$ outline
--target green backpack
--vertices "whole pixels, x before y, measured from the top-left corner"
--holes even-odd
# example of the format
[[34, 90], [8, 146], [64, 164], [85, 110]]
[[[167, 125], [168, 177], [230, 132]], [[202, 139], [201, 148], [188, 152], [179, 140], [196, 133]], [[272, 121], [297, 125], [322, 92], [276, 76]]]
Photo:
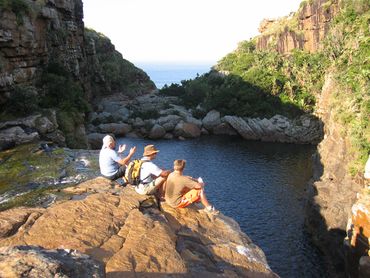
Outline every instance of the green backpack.
[[142, 165], [145, 161], [138, 159], [134, 159], [136, 160], [131, 161], [128, 165], [125, 172], [125, 179], [127, 183], [132, 185], [136, 186], [141, 182], [140, 177], [141, 167]]

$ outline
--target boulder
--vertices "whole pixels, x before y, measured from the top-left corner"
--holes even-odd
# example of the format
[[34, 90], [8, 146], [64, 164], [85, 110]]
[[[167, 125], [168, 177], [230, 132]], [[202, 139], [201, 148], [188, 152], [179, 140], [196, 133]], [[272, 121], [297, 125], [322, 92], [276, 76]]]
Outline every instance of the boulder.
[[32, 142], [38, 140], [40, 137], [38, 133], [36, 132], [32, 132], [28, 133], [20, 127], [16, 126], [17, 127], [13, 127], [2, 130], [0, 130], [0, 150], [6, 149], [10, 146], [13, 146]]
[[123, 107], [113, 113], [112, 114], [113, 117], [116, 122], [122, 121], [125, 122], [129, 119], [131, 112], [125, 107]]
[[233, 136], [238, 135], [238, 134], [235, 129], [234, 129], [227, 123], [221, 123], [213, 128], [213, 133], [216, 135], [226, 135]]
[[200, 136], [201, 135], [201, 131], [199, 127], [197, 125], [190, 123], [179, 122], [175, 128], [174, 132], [175, 136], [179, 137], [190, 138], [195, 138]]
[[244, 119], [241, 118], [236, 116], [225, 116], [224, 119], [226, 123], [227, 123], [235, 129], [244, 139], [255, 140], [259, 139], [259, 137], [251, 128]]
[[61, 249], [47, 250], [43, 248], [32, 246], [18, 246], [14, 247], [0, 247], [0, 277], [84, 277], [105, 277], [105, 272], [103, 264], [91, 259], [90, 257], [75, 250]]
[[187, 116], [185, 119], [185, 122], [191, 123], [197, 125], [200, 129], [202, 126], [202, 121], [191, 116]]
[[167, 132], [170, 131], [174, 130], [174, 129], [181, 119], [181, 117], [177, 115], [166, 115], [168, 116], [163, 116], [157, 119], [157, 123], [163, 127]]
[[166, 131], [161, 125], [155, 124], [151, 129], [149, 133], [149, 138], [152, 139], [158, 139], [163, 138], [166, 133]]
[[131, 126], [127, 124], [123, 123], [109, 123], [107, 124], [100, 124], [98, 127], [98, 128], [101, 133], [110, 133], [118, 136], [122, 136], [125, 135], [131, 131]]
[[212, 131], [214, 127], [219, 126], [217, 125], [221, 124], [220, 112], [216, 111], [217, 110], [213, 110], [209, 112], [208, 112], [206, 116], [204, 117], [202, 121], [203, 125], [208, 131]]

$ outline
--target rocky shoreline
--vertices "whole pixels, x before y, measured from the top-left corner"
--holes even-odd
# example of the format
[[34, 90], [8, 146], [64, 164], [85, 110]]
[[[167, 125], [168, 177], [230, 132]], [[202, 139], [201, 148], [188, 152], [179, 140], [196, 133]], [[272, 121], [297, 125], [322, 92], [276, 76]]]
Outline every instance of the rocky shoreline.
[[[103, 265], [107, 277], [121, 277], [125, 275], [130, 277], [147, 276], [150, 272], [165, 275], [228, 277], [278, 277], [270, 270], [263, 253], [240, 229], [239, 225], [231, 219], [221, 214], [217, 216], [208, 214], [196, 206], [185, 209], [173, 209], [163, 203], [159, 204], [154, 198], [139, 195], [129, 186], [124, 188], [103, 178], [99, 177], [63, 190], [75, 196], [71, 200], [58, 202], [47, 208], [16, 208], [0, 212], [0, 246], [8, 247], [0, 249], [0, 265], [6, 263], [9, 267], [0, 269], [0, 276], [4, 277], [17, 272], [16, 255], [9, 256], [26, 248], [17, 246], [36, 246], [50, 250], [76, 250], [86, 254], [96, 261], [95, 265], [96, 277], [104, 277], [99, 275], [99, 264]], [[27, 265], [27, 255], [22, 256], [23, 264]], [[38, 251], [43, 252], [63, 252], [61, 251]], [[9, 251], [9, 246], [16, 248]], [[30, 264], [37, 260], [30, 260]]]

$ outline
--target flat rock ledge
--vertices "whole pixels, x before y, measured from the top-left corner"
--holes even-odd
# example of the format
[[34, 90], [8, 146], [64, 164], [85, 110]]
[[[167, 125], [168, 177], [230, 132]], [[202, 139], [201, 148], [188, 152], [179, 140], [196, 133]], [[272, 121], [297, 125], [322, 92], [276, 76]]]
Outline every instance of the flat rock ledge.
[[[161, 277], [173, 276], [192, 277], [279, 277], [269, 269], [264, 253], [240, 230], [239, 225], [232, 219], [223, 215], [210, 215], [195, 205], [186, 209], [174, 209], [163, 203], [158, 204], [154, 197], [138, 195], [131, 186], [124, 187], [99, 177], [70, 188], [66, 188], [66, 192], [75, 194], [71, 200], [57, 203], [48, 208], [16, 208], [0, 212], [0, 247], [7, 247], [0, 250], [0, 258], [11, 246], [19, 249], [26, 248], [16, 246], [38, 246], [38, 248], [53, 250], [59, 249], [70, 250], [85, 254], [105, 266], [106, 277], [146, 277], [155, 274]], [[96, 266], [92, 268], [99, 272]]]

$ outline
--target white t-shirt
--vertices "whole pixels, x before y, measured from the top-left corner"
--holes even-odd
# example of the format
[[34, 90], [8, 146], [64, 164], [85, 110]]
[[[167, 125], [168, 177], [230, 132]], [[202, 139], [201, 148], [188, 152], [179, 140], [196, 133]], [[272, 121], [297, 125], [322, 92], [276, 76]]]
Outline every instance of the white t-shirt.
[[118, 170], [120, 165], [119, 165], [118, 161], [122, 160], [121, 159], [118, 155], [115, 150], [109, 148], [105, 148], [100, 150], [99, 161], [100, 171], [102, 175], [109, 177], [115, 174]]
[[140, 179], [142, 184], [146, 184], [149, 183], [159, 176], [161, 175], [162, 169], [160, 168], [148, 159], [149, 158], [144, 157], [140, 160], [142, 160], [146, 162], [142, 164], [140, 174]]

